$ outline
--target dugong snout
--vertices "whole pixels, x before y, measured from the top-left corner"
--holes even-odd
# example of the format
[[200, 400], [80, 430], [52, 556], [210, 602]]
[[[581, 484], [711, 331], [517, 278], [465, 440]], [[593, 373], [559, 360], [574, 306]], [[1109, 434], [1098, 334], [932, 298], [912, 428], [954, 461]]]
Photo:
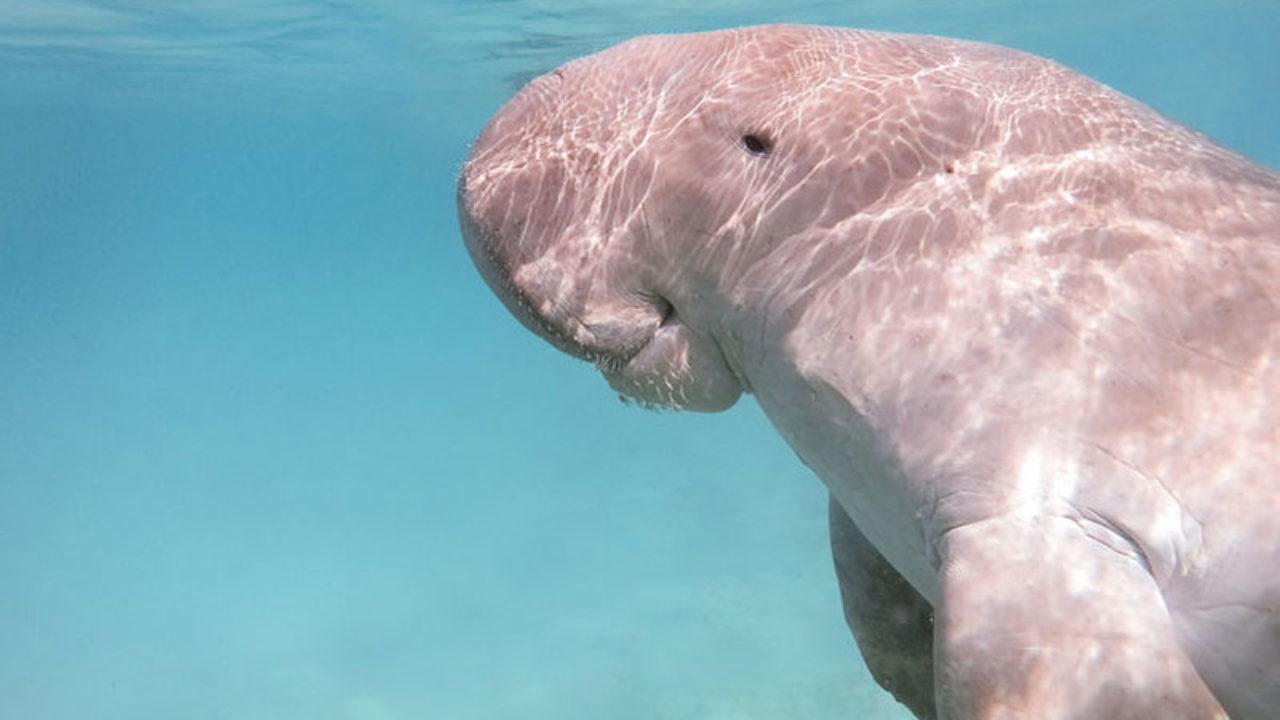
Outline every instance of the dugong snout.
[[529, 234], [524, 231], [534, 220], [523, 220], [508, 226], [488, 220], [485, 212], [472, 203], [468, 187], [468, 176], [465, 170], [459, 180], [457, 194], [459, 220], [466, 246], [474, 264], [487, 284], [514, 316], [526, 327], [564, 352], [603, 367], [615, 368], [623, 366], [639, 353], [670, 315], [670, 304], [658, 296], [631, 309], [591, 320], [584, 295], [589, 287], [576, 281], [572, 266], [549, 257], [545, 251], [539, 253], [535, 242], [526, 240]]
[[559, 349], [597, 365], [615, 391], [646, 404], [715, 412], [733, 404], [742, 392], [741, 383], [728, 366], [716, 340], [705, 330], [695, 331], [679, 309], [687, 284], [671, 271], [651, 231], [668, 213], [655, 217], [650, 210], [652, 196], [660, 191], [655, 130], [640, 110], [642, 90], [632, 94], [632, 107], [587, 102], [603, 92], [603, 84], [617, 82], [619, 56], [606, 55], [572, 63], [532, 81], [501, 109], [480, 134], [458, 179], [457, 198], [460, 224], [468, 252], [487, 284], [521, 323]]
[[636, 355], [661, 324], [669, 308], [662, 300], [603, 311], [599, 307], [603, 287], [597, 231], [579, 220], [573, 166], [586, 151], [575, 147], [556, 111], [565, 72], [559, 69], [531, 81], [500, 110], [481, 133], [458, 180], [457, 199], [460, 224], [468, 251], [483, 278], [520, 322], [564, 352], [597, 364], [619, 366]]
[[528, 259], [519, 234], [509, 235], [494, 230], [470, 199], [467, 171], [463, 172], [458, 185], [459, 219], [468, 252], [485, 282], [523, 325], [562, 351], [596, 365], [615, 390], [644, 404], [675, 405], [686, 409], [714, 412], [731, 406], [743, 392], [739, 379], [727, 367], [717, 344], [692, 332], [678, 316], [671, 302], [658, 293], [639, 291], [615, 301], [590, 301], [591, 282], [582, 282], [586, 274], [567, 275], [566, 267], [541, 255]]

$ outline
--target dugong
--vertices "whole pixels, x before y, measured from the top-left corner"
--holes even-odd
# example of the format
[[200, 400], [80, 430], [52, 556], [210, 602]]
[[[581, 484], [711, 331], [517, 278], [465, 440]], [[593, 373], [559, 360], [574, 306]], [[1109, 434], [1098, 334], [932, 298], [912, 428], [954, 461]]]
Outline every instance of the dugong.
[[847, 622], [876, 680], [921, 718], [1275, 718], [1280, 709], [1280, 179], [1141, 104], [1048, 60], [998, 47], [938, 38], [795, 26], [769, 26], [689, 35], [641, 37], [561, 67], [528, 83], [483, 129], [459, 177], [458, 206], [465, 243], [484, 280], [522, 323], [560, 349], [595, 364], [614, 390], [643, 404], [715, 412], [752, 393], [778, 432], [829, 489], [832, 543]]

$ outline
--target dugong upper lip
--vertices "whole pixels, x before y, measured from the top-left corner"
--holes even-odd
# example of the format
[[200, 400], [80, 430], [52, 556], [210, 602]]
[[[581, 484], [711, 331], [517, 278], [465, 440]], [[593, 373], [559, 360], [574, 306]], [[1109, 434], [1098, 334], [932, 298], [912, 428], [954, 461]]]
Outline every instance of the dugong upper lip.
[[537, 305], [524, 288], [515, 282], [508, 261], [499, 250], [501, 239], [474, 217], [468, 208], [466, 194], [466, 177], [464, 172], [457, 185], [457, 207], [466, 247], [474, 264], [487, 284], [522, 325], [549, 342], [559, 350], [592, 363], [606, 371], [615, 371], [623, 367], [647, 346], [670, 315], [670, 305], [664, 300], [655, 303], [653, 322], [640, 324], [585, 323], [569, 314], [553, 319], [538, 311]]

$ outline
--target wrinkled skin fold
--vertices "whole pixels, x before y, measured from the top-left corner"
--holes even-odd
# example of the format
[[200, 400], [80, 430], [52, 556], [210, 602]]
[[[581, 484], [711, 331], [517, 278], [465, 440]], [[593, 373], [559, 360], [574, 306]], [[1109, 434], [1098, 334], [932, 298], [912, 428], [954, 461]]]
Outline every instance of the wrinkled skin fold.
[[1280, 177], [1159, 116], [1139, 103], [1044, 59], [1005, 49], [945, 39], [796, 26], [770, 26], [700, 34], [638, 38], [535, 79], [495, 115], [474, 144], [458, 185], [459, 217], [469, 252], [489, 286], [520, 321], [556, 347], [596, 365], [612, 389], [645, 405], [718, 412], [751, 393], [779, 432], [831, 492], [832, 546], [846, 618], [875, 679], [920, 718], [1269, 718], [1280, 705], [1280, 335]]

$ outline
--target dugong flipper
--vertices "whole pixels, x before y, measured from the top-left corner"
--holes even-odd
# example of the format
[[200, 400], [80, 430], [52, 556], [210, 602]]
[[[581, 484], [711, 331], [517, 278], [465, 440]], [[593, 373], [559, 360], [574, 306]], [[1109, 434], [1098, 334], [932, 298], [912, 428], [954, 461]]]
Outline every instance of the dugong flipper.
[[855, 638], [864, 660], [874, 679], [922, 720], [935, 718], [933, 659], [933, 608], [888, 562], [860, 532], [837, 501], [832, 497], [829, 502], [829, 521], [832, 550], [846, 621]]
[[1016, 718], [1070, 717], [1143, 720], [1150, 718], [1224, 718], [1223, 711], [1189, 660], [1156, 583], [1140, 564], [1086, 535], [1078, 523], [1066, 519], [1042, 522], [996, 521], [957, 528], [943, 538], [942, 603], [936, 618], [938, 665], [936, 671], [943, 718], [989, 717]]
[[[926, 680], [926, 667], [894, 668], [922, 654], [924, 608], [902, 581], [934, 608], [932, 671], [936, 714], [948, 720], [1214, 718], [1273, 720], [1280, 705], [1280, 258], [1280, 177], [1106, 87], [1043, 58], [972, 42], [827, 28], [772, 26], [700, 34], [638, 38], [536, 78], [498, 113], [476, 141], [458, 184], [459, 216], [471, 258], [498, 296], [526, 326], [563, 350], [595, 364], [613, 389], [647, 404], [716, 412], [748, 392], [847, 515], [833, 526], [851, 624], [879, 679], [912, 688]], [[916, 610], [902, 628], [883, 627], [875, 619], [902, 602]], [[882, 648], [896, 634], [910, 650], [896, 657]], [[923, 709], [913, 689], [903, 699]]]

